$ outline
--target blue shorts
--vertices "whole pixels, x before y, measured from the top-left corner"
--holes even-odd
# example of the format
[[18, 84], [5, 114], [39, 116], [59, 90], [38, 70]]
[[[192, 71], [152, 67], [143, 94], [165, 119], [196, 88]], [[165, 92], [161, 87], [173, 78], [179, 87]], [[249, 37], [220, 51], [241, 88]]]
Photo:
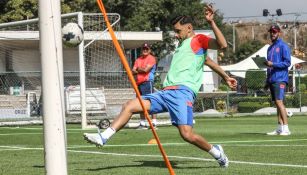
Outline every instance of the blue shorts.
[[272, 101], [279, 100], [283, 100], [285, 95], [286, 85], [286, 83], [284, 82], [275, 82], [277, 83], [270, 84], [270, 89], [271, 93]]
[[152, 114], [160, 113], [168, 111], [170, 115], [172, 124], [176, 126], [181, 125], [188, 125], [193, 126], [193, 104], [195, 99], [195, 95], [193, 91], [187, 87], [183, 86], [179, 85], [181, 86], [174, 86], [173, 85], [174, 89], [168, 89], [159, 91], [152, 94], [150, 94], [142, 96], [142, 98], [146, 100], [150, 100], [151, 104], [150, 110], [149, 113]]
[[139, 90], [141, 95], [145, 95], [150, 94], [154, 92], [153, 82], [149, 81], [145, 81], [147, 82], [143, 82], [142, 84], [138, 85], [138, 90]]

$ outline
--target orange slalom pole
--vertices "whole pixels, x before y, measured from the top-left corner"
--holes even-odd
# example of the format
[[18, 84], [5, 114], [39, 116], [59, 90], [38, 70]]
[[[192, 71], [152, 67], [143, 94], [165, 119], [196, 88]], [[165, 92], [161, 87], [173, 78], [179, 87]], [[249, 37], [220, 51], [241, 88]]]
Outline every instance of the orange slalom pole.
[[157, 141], [158, 146], [163, 157], [170, 174], [171, 175], [175, 175], [175, 173], [166, 154], [164, 150], [157, 134], [149, 117], [148, 111], [146, 110], [141, 97], [140, 93], [138, 89], [131, 70], [125, 56], [119, 43], [116, 37], [112, 27], [109, 22], [106, 11], [102, 2], [102, 0], [97, 0], [98, 5], [103, 15], [107, 25], [107, 27], [111, 36], [112, 40], [119, 55], [121, 61], [128, 75], [130, 81], [136, 93], [138, 99], [141, 105], [145, 115], [145, 117], [150, 125], [152, 132], [154, 136]]

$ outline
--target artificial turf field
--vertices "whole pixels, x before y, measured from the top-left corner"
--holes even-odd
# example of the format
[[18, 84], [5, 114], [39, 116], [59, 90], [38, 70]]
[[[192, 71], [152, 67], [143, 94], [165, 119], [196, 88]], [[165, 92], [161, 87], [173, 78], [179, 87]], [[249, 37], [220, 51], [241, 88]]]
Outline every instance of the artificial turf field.
[[[188, 144], [181, 139], [176, 128], [172, 126], [159, 127], [157, 131], [164, 148], [177, 175], [218, 175], [222, 174], [233, 175], [303, 175], [307, 174], [307, 116], [295, 116], [289, 119], [292, 136], [266, 136], [265, 132], [272, 131], [276, 126], [276, 117], [257, 117], [211, 118], [196, 118], [195, 132], [205, 136], [210, 143], [222, 145], [230, 161], [230, 166], [226, 169], [219, 168], [217, 162], [207, 153], [200, 150], [194, 146]], [[114, 135], [107, 145], [99, 149], [85, 142], [82, 136], [83, 132], [95, 132], [95, 130], [82, 131], [79, 125], [67, 125], [67, 130], [68, 146], [67, 150], [68, 168], [68, 174], [73, 175], [163, 175], [169, 174], [159, 151], [157, 145], [147, 144], [149, 140], [153, 138], [151, 131], [147, 130], [124, 129]], [[11, 127], [0, 127], [0, 175], [38, 175], [45, 174], [44, 164], [43, 137], [43, 133], [42, 126], [37, 125], [33, 126]]]

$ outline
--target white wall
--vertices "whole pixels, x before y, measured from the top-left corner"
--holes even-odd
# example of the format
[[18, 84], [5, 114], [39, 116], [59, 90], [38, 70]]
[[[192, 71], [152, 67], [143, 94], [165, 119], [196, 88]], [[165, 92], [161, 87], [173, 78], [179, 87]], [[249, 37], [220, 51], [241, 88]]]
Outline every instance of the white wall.
[[[213, 92], [217, 90], [219, 85], [218, 79], [218, 75], [211, 70], [208, 66], [204, 66], [203, 84], [200, 90], [202, 92]], [[215, 62], [217, 62], [217, 51], [215, 50], [208, 50], [208, 52], [207, 56], [208, 56]]]
[[40, 71], [41, 69], [41, 62], [39, 56], [39, 51], [37, 50], [16, 50], [12, 51], [12, 56], [13, 68], [15, 72], [28, 71]]
[[78, 49], [64, 49], [63, 57], [64, 71], [79, 71], [79, 60]]
[[[15, 72], [30, 71], [41, 71], [41, 64], [40, 55], [38, 50], [33, 50], [30, 49], [26, 50], [17, 50], [13, 51], [12, 55], [13, 67]], [[77, 49], [66, 49], [64, 52], [63, 57], [64, 71], [77, 71], [79, 70], [78, 51]], [[5, 65], [4, 58], [0, 57], [0, 71], [1, 69], [5, 70]], [[52, 59], [56, 59], [54, 58], [49, 58]]]

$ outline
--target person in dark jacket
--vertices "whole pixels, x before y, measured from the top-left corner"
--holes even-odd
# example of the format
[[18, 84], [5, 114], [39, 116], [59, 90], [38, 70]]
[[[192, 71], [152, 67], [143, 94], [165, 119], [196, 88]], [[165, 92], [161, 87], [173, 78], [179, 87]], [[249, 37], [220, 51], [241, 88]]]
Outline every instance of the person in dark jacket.
[[274, 101], [276, 105], [277, 109], [278, 126], [277, 129], [272, 132], [267, 133], [267, 135], [282, 135], [286, 136], [291, 134], [288, 125], [288, 121], [286, 109], [283, 100], [285, 96], [286, 88], [288, 84], [288, 68], [291, 64], [291, 52], [289, 46], [280, 38], [281, 30], [279, 26], [274, 23], [270, 28], [268, 32], [270, 33], [270, 38], [273, 44], [268, 48], [267, 55], [267, 60], [265, 63], [267, 67], [267, 74], [266, 87], [270, 89], [271, 93], [272, 101]]

